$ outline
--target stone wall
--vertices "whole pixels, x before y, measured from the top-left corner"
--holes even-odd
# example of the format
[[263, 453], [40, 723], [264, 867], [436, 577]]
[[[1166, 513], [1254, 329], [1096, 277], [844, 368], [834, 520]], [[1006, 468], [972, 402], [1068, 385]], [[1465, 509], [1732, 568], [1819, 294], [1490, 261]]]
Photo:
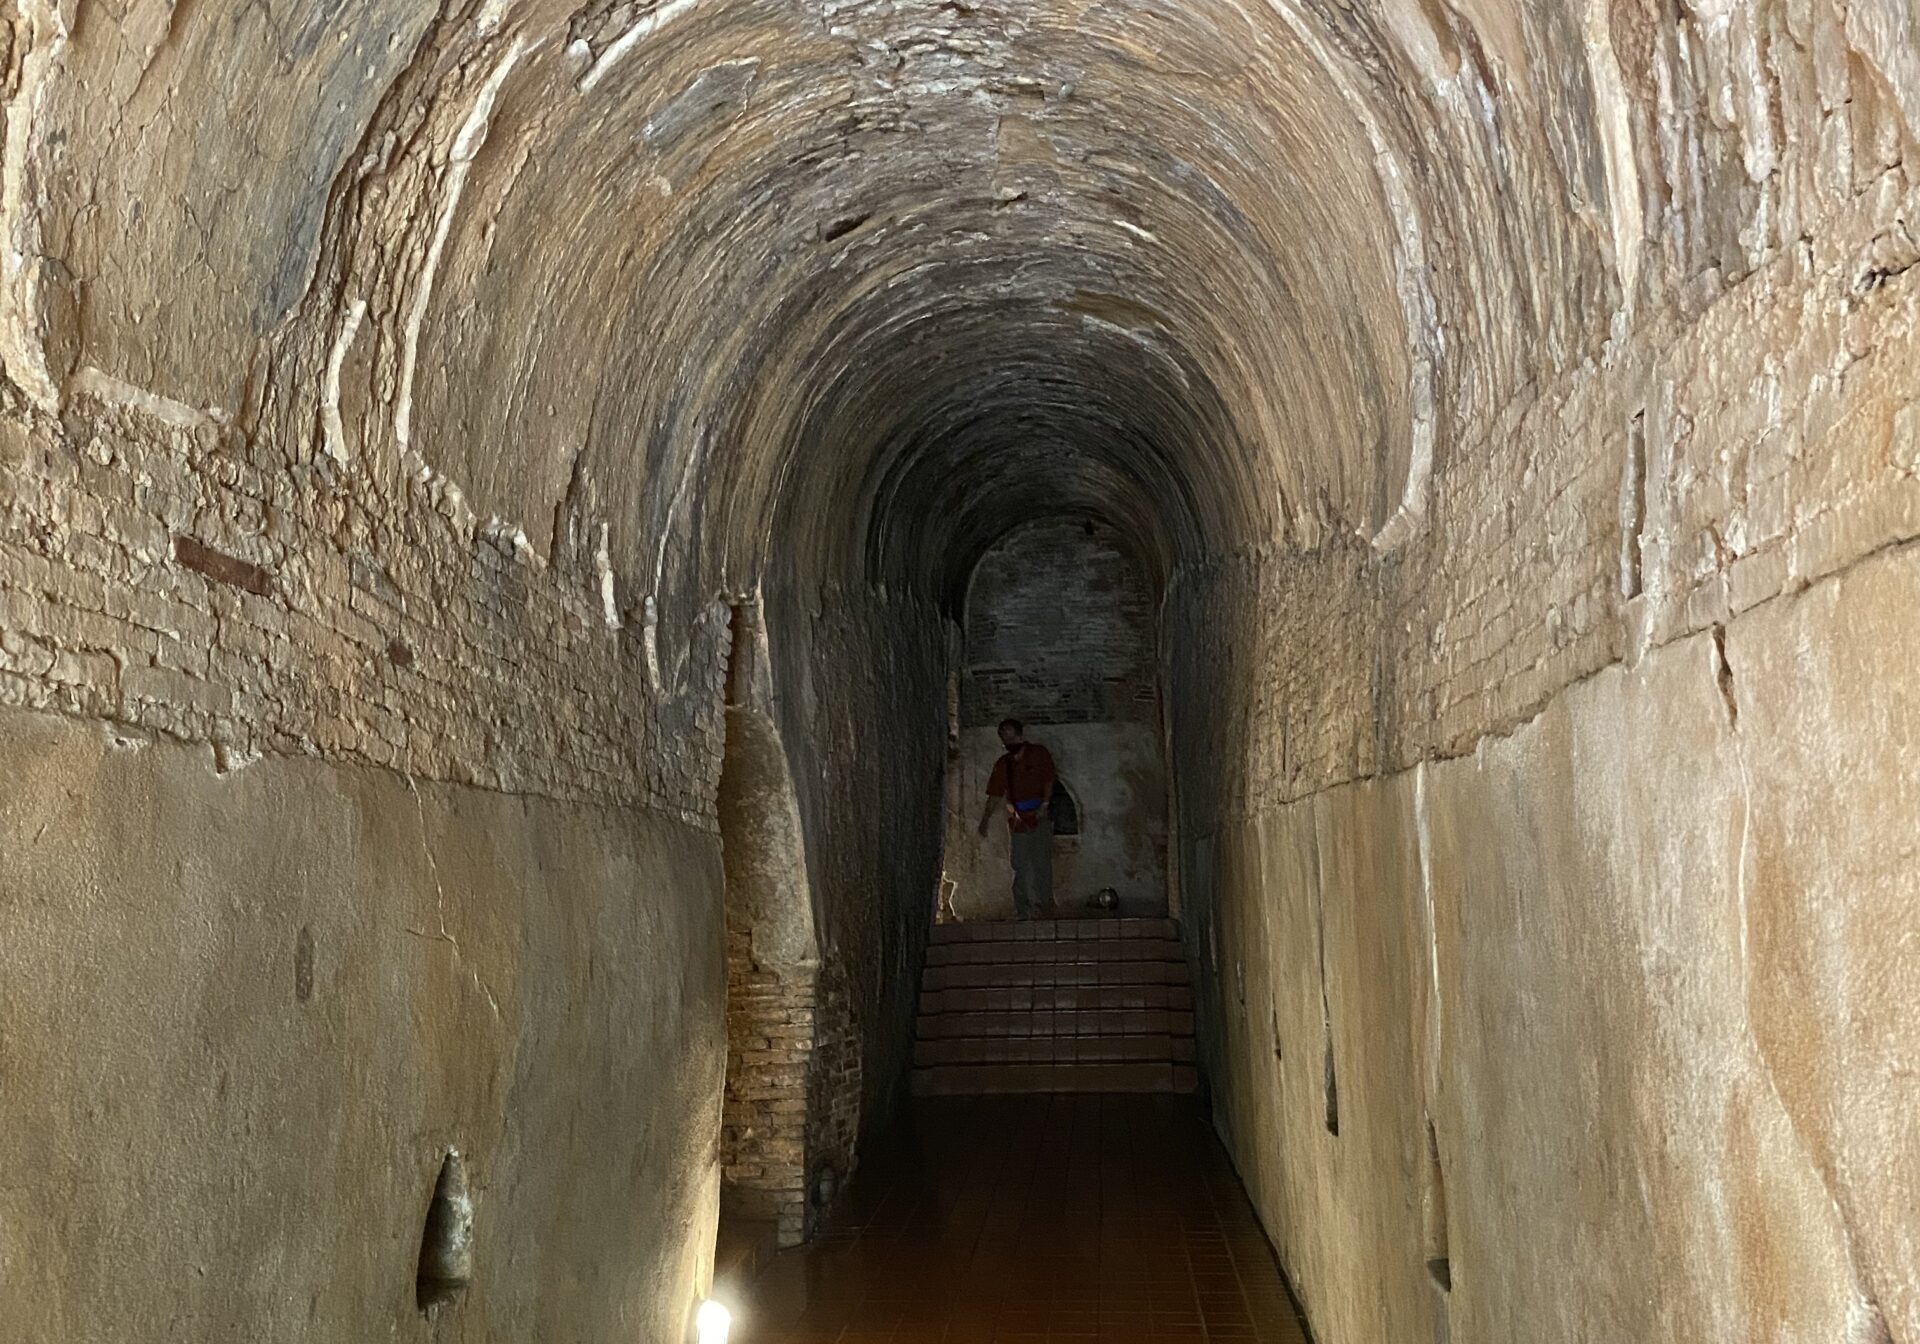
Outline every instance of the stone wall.
[[13, 1056], [0, 1164], [11, 1173], [0, 1311], [31, 1338], [105, 1340], [159, 1335], [425, 1332], [413, 1285], [427, 1203], [445, 1150], [463, 1153], [477, 1210], [477, 1266], [460, 1308], [476, 1338], [566, 1335], [672, 1338], [705, 1287], [719, 1189], [713, 1156], [723, 1061], [721, 883], [714, 815], [726, 609], [716, 606], [665, 642], [640, 613], [609, 612], [591, 566], [535, 553], [513, 525], [475, 518], [444, 479], [381, 482], [323, 461], [291, 466], [226, 423], [98, 376], [79, 383], [57, 421], [14, 401], [0, 434], [0, 698], [6, 770], [0, 1012]]
[[808, 841], [807, 868], [818, 928], [821, 966], [814, 1010], [816, 1047], [809, 1091], [809, 1161], [828, 1163], [844, 1179], [854, 1166], [853, 1142], [888, 1123], [903, 1097], [911, 1051], [920, 967], [937, 897], [942, 827], [943, 728], [939, 714], [948, 674], [945, 628], [932, 606], [868, 591], [771, 588], [766, 600], [778, 710]]
[[[279, 755], [221, 774], [204, 748], [131, 726], [12, 709], [0, 717], [0, 1009], [8, 1082], [0, 1101], [0, 1309], [14, 1338], [91, 1344], [155, 1338], [437, 1338], [454, 1324], [465, 1339], [678, 1339], [706, 1281], [718, 1190], [713, 1160], [722, 1063], [719, 858], [711, 833], [655, 812], [502, 793], [349, 763]], [[452, 1321], [434, 1324], [415, 1305], [423, 1223], [444, 1154], [462, 1153], [474, 1206], [474, 1272]]]
[[1915, 382], [1920, 289], [1866, 266], [1920, 206], [1898, 170], [1837, 203], [1805, 242], [1752, 269], [1700, 312], [1652, 315], [1599, 361], [1540, 387], [1435, 470], [1431, 531], [1390, 558], [1333, 537], [1295, 556], [1250, 556], [1176, 574], [1168, 612], [1188, 936], [1203, 970], [1200, 1022], [1219, 1119], [1322, 1339], [1893, 1339], [1920, 1337], [1912, 1203], [1920, 1178], [1911, 1077], [1920, 963], [1892, 949], [1915, 890], [1899, 845], [1868, 839], [1911, 794], [1909, 676], [1889, 664], [1916, 641]]

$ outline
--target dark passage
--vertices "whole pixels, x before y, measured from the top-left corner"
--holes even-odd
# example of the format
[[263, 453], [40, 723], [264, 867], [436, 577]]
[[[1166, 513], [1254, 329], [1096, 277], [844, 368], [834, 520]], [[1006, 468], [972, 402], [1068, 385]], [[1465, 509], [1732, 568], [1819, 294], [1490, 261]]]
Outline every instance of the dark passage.
[[781, 1255], [736, 1304], [737, 1338], [752, 1344], [848, 1344], [852, 1341], [1154, 1341], [1158, 1344], [1227, 1340], [1258, 1344], [1305, 1344], [1292, 1299], [1235, 1174], [1196, 1102], [1187, 1096], [1037, 1096], [918, 1099], [888, 1143], [877, 1147], [816, 1242]]

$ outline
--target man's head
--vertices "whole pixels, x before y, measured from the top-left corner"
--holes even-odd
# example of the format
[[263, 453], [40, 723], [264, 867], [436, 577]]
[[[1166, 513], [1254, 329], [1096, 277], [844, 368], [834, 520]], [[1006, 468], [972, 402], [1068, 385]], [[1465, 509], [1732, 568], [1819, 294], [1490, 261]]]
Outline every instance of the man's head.
[[1000, 739], [1005, 747], [1012, 749], [1024, 742], [1024, 726], [1020, 721], [1009, 718], [1001, 722], [998, 729]]

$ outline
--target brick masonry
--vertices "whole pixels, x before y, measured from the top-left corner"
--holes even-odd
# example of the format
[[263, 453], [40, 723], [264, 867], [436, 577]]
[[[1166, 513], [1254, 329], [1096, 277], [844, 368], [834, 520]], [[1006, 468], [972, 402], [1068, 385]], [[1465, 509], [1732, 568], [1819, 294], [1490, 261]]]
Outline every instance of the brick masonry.
[[826, 1205], [814, 1197], [823, 1171], [830, 1170], [835, 1190], [856, 1167], [863, 1090], [861, 1041], [838, 961], [775, 972], [754, 966], [749, 932], [730, 920], [728, 940], [728, 1057], [721, 1140], [723, 1197], [730, 1214], [775, 1223], [778, 1245], [793, 1246], [806, 1239]]
[[[906, 1070], [913, 1044], [914, 987], [931, 921], [939, 874], [941, 810], [936, 788], [945, 756], [943, 727], [936, 709], [946, 691], [947, 631], [931, 606], [857, 589], [817, 593], [776, 587], [766, 598], [774, 680], [783, 691], [775, 708], [783, 740], [793, 745], [794, 784], [807, 838], [806, 861], [821, 949], [811, 1005], [813, 1033], [806, 1094], [808, 1179], [830, 1166], [841, 1189], [856, 1166], [858, 1140], [886, 1126], [906, 1094]], [[924, 795], [913, 790], [912, 781], [926, 781]]]
[[534, 555], [511, 527], [472, 519], [435, 481], [375, 482], [320, 462], [271, 470], [237, 435], [215, 423], [173, 424], [133, 407], [80, 395], [58, 422], [16, 408], [0, 430], [0, 703], [99, 718], [213, 748], [223, 769], [271, 752], [362, 762], [427, 777], [559, 798], [641, 804], [711, 829], [726, 637], [724, 607], [711, 607], [679, 634], [686, 653], [672, 686], [656, 678], [658, 635], [638, 619], [610, 629], [594, 573]]
[[968, 591], [961, 710], [962, 727], [991, 727], [1006, 716], [1039, 724], [1158, 721], [1155, 636], [1156, 602], [1149, 579], [1111, 527], [1077, 519], [1058, 519], [1028, 525], [1003, 538], [980, 559]]
[[755, 970], [752, 961], [749, 932], [730, 923], [728, 934], [728, 1059], [721, 1142], [722, 1175], [728, 1212], [776, 1223], [780, 1245], [796, 1244], [807, 1233], [808, 1103], [816, 1027], [813, 976]]
[[1909, 373], [1920, 359], [1920, 298], [1908, 280], [1862, 286], [1864, 260], [1916, 205], [1898, 172], [1840, 207], [1829, 228], [1753, 270], [1701, 314], [1662, 314], [1605, 360], [1574, 369], [1516, 401], [1449, 453], [1433, 477], [1432, 527], [1401, 551], [1380, 556], [1357, 537], [1333, 535], [1297, 553], [1253, 551], [1176, 573], [1167, 609], [1170, 673], [1180, 684], [1212, 688], [1176, 705], [1175, 737], [1199, 768], [1186, 777], [1232, 812], [1245, 812], [1431, 758], [1458, 755], [1530, 718], [1560, 690], [1611, 663], [1706, 629], [1920, 532], [1920, 411]]

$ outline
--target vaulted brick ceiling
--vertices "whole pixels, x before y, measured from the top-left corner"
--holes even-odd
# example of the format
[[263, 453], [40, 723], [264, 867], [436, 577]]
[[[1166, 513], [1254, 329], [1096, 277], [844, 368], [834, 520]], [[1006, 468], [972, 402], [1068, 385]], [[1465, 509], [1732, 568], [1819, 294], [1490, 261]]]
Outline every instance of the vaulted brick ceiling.
[[16, 355], [22, 385], [51, 387], [76, 366], [282, 429], [312, 457], [432, 469], [546, 550], [610, 527], [614, 569], [637, 590], [698, 592], [750, 581], [766, 567], [943, 590], [1007, 523], [1064, 504], [1109, 515], [1172, 560], [1357, 531], [1387, 546], [1418, 523], [1438, 404], [1470, 417], [1523, 379], [1594, 352], [1638, 255], [1615, 255], [1644, 191], [1608, 133], [1625, 116], [1620, 43], [1563, 7], [1427, 0], [1108, 3], [1019, 0], [668, 0], [655, 4], [376, 4], [292, 28], [233, 0], [178, 11], [159, 1], [83, 12], [47, 91], [61, 166], [34, 227], [52, 263], [24, 286], [54, 316], [49, 369]]

